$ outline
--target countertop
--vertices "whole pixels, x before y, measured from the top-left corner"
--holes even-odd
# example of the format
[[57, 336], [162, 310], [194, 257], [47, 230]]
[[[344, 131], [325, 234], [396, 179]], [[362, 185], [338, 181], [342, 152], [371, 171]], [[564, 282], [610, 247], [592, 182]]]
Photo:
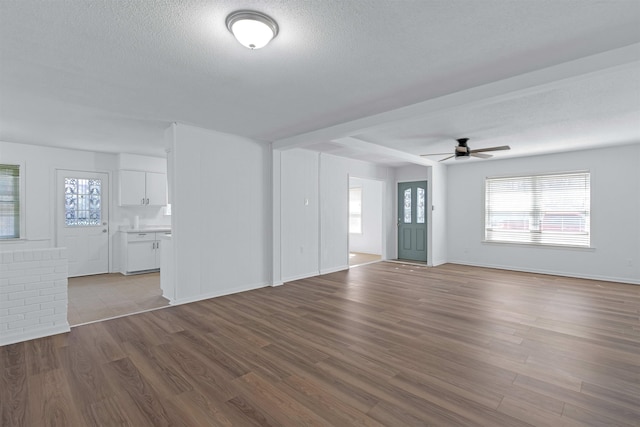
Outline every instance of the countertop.
[[135, 229], [128, 226], [121, 226], [119, 230], [120, 232], [131, 233], [135, 233], [158, 232], [171, 232], [171, 227], [167, 226], [145, 226]]

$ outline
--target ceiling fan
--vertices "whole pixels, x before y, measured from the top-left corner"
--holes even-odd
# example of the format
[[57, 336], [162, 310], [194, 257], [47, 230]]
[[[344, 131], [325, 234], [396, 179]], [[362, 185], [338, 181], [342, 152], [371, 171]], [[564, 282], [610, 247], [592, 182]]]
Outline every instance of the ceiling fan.
[[485, 159], [493, 157], [489, 154], [484, 154], [484, 152], [506, 150], [510, 150], [510, 146], [502, 146], [490, 147], [481, 149], [477, 149], [471, 150], [467, 143], [470, 138], [461, 138], [457, 139], [458, 145], [456, 146], [453, 154], [447, 153], [439, 153], [423, 154], [420, 156], [429, 156], [450, 155], [440, 160], [439, 161], [441, 162], [449, 159], [454, 157], [457, 159], [471, 157], [469, 156]]

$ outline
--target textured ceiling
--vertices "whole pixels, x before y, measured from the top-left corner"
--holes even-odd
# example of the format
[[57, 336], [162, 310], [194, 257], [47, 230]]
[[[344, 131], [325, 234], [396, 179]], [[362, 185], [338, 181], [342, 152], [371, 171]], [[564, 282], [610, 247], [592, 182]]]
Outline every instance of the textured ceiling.
[[[501, 157], [509, 157], [570, 150], [600, 146], [612, 143], [626, 144], [640, 141], [640, 62], [602, 72], [567, 81], [553, 87], [512, 98], [501, 99], [472, 106], [465, 105], [378, 128], [374, 131], [355, 135], [359, 139], [392, 148], [398, 148], [417, 155], [428, 153], [452, 153], [457, 137], [470, 137], [469, 145], [472, 149], [504, 145], [512, 146], [510, 152], [492, 153]], [[438, 160], [448, 156], [434, 156], [430, 159]]]
[[[103, 151], [163, 155], [162, 131], [174, 121], [272, 142], [307, 133], [317, 149], [339, 145], [331, 141], [347, 135], [315, 136], [316, 131], [572, 61], [640, 42], [640, 5], [639, 1], [551, 0], [520, 1], [504, 0], [425, 0], [419, 1], [347, 0], [241, 1], [63, 0], [1, 0], [0, 5], [0, 140]], [[587, 145], [640, 141], [638, 67], [633, 64], [585, 79], [562, 77], [562, 84], [514, 98], [502, 98], [479, 106], [473, 103], [381, 125], [353, 129], [352, 138], [413, 154], [450, 149], [453, 137], [470, 136], [473, 148], [506, 142], [514, 148], [509, 156], [564, 149], [568, 144]], [[255, 9], [271, 15], [280, 25], [280, 34], [265, 49], [249, 51], [238, 44], [223, 24], [227, 15], [237, 9]], [[361, 144], [359, 152], [348, 155], [366, 157]], [[388, 163], [388, 151], [377, 158]], [[640, 52], [635, 48], [636, 61], [640, 61]], [[365, 158], [376, 161], [375, 154]]]

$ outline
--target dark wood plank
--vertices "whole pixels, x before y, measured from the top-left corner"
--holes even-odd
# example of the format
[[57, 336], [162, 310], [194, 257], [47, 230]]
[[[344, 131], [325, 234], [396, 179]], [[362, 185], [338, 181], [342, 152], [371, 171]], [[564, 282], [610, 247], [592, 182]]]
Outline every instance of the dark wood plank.
[[277, 383], [273, 383], [253, 373], [249, 373], [234, 380], [234, 384], [241, 390], [243, 395], [250, 395], [251, 399], [252, 405], [259, 407], [262, 413], [269, 414], [280, 425], [326, 426], [330, 424], [317, 414], [277, 387]]
[[103, 365], [94, 363], [92, 356], [92, 352], [84, 346], [77, 345], [73, 345], [59, 349], [58, 353], [61, 366], [66, 379], [70, 386], [71, 395], [73, 396], [74, 406], [78, 408], [81, 414], [89, 424], [93, 418], [92, 411], [92, 404], [111, 398], [115, 394], [103, 371]]
[[4, 426], [21, 425], [25, 425], [26, 412], [29, 400], [27, 382], [26, 366], [23, 364], [15, 364], [4, 368], [0, 372], [0, 425]]
[[380, 426], [380, 423], [354, 407], [350, 405], [332, 392], [331, 388], [324, 386], [318, 382], [299, 377], [294, 375], [285, 379], [283, 383], [278, 383], [277, 386], [289, 395], [316, 413], [321, 414], [324, 419], [332, 426], [370, 426], [375, 427]]
[[129, 358], [124, 358], [106, 364], [107, 377], [113, 388], [119, 390], [117, 397], [119, 403], [127, 402], [123, 408], [128, 417], [137, 425], [170, 426], [187, 426], [183, 419], [175, 409], [174, 405], [170, 403], [171, 396], [161, 396], [137, 368]]
[[115, 398], [107, 398], [92, 403], [86, 411], [85, 416], [86, 425], [98, 427], [103, 426], [117, 426], [136, 427], [135, 423], [131, 421], [124, 411], [123, 407], [119, 404]]
[[51, 369], [29, 377], [28, 381], [29, 397], [27, 403], [25, 422], [25, 426], [64, 426], [81, 425], [85, 424], [82, 417], [81, 412], [76, 405], [68, 384], [66, 380], [64, 371], [61, 369]]

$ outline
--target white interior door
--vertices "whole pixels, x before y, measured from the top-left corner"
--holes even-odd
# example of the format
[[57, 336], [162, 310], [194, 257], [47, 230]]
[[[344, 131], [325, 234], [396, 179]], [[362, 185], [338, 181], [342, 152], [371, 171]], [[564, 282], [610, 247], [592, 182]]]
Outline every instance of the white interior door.
[[104, 173], [66, 170], [58, 170], [56, 180], [56, 199], [57, 247], [67, 247], [68, 253], [68, 267], [69, 277], [106, 273], [109, 271], [109, 209], [108, 174]]

